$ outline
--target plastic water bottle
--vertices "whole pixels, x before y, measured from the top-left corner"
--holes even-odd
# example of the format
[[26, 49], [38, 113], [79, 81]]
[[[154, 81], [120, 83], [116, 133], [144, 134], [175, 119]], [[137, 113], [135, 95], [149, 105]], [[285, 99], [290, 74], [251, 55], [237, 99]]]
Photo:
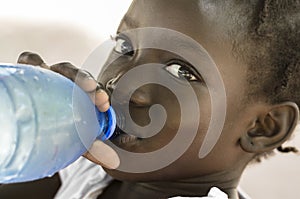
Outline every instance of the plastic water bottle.
[[87, 94], [83, 91], [70, 80], [60, 75], [49, 70], [26, 65], [0, 65], [0, 183], [9, 183], [29, 181], [42, 178], [47, 176], [51, 176], [73, 162], [86, 152], [96, 139], [106, 140], [113, 134], [116, 123], [115, 113], [111, 107], [106, 113], [102, 113], [97, 110]]

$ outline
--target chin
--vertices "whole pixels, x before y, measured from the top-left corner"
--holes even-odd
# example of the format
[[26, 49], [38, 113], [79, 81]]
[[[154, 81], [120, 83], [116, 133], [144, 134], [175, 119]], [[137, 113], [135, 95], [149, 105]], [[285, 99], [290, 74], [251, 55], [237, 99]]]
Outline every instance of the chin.
[[184, 171], [184, 169], [182, 168], [178, 168], [178, 164], [177, 166], [176, 163], [174, 163], [162, 169], [150, 172], [142, 173], [134, 173], [124, 172], [117, 169], [111, 169], [103, 168], [107, 174], [108, 174], [112, 177], [117, 180], [123, 181], [138, 182], [151, 182], [168, 181], [172, 181], [182, 179], [184, 179], [195, 176], [195, 173], [190, 174], [192, 173], [186, 172], [177, 172], [180, 171]]
[[152, 176], [148, 174], [142, 173], [136, 174], [138, 173], [128, 173], [120, 171], [116, 169], [117, 170], [106, 169], [108, 168], [103, 168], [107, 174], [114, 178], [114, 179], [122, 181], [139, 182], [148, 182], [155, 181], [158, 179], [154, 176], [156, 175]]

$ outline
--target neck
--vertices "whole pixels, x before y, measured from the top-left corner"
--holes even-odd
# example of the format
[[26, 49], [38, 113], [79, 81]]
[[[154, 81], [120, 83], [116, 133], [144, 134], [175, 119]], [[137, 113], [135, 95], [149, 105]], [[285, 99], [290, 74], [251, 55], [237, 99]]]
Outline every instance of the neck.
[[[194, 196], [201, 197], [207, 196], [209, 190], [213, 187], [217, 187], [227, 194], [230, 199], [238, 199], [238, 194], [236, 189], [238, 185], [242, 171], [234, 170], [230, 171], [225, 171], [212, 174], [208, 175], [203, 175], [198, 177], [190, 178], [186, 179], [154, 182], [140, 183], [135, 183], [127, 182], [123, 185], [131, 190], [134, 189], [134, 192], [138, 194], [141, 193], [146, 196], [151, 196], [148, 198], [166, 198], [176, 196]], [[144, 199], [149, 197], [143, 197]]]

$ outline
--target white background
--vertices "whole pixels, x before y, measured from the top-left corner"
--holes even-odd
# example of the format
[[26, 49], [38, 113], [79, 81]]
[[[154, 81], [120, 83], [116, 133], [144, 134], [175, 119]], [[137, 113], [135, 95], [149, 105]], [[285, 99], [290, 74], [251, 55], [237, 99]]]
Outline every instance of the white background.
[[[24, 51], [31, 51], [40, 53], [47, 63], [51, 64], [62, 61], [70, 61], [74, 64], [80, 67], [84, 62], [88, 55], [103, 41], [109, 38], [109, 34], [114, 34], [120, 20], [130, 3], [130, 0], [111, 0], [107, 1], [95, 0], [80, 1], [62, 0], [11, 0], [7, 1], [1, 1], [0, 23], [1, 27], [0, 32], [0, 62], [6, 62], [15, 63], [19, 54]], [[299, 186], [300, 184], [300, 156], [289, 154], [285, 155], [279, 154], [270, 159], [249, 167], [242, 178], [241, 187], [255, 199], [298, 199], [300, 194]], [[297, 145], [300, 149], [300, 136], [297, 136], [290, 144]]]
[[19, 54], [23, 51], [29, 50], [34, 52], [38, 52], [44, 57], [46, 62], [50, 64], [60, 61], [70, 61], [74, 64], [80, 67], [91, 51], [95, 49], [104, 40], [108, 39], [110, 35], [114, 35], [120, 20], [130, 4], [131, 0], [111, 0], [107, 1], [95, 0], [80, 1], [64, 0], [10, 0], [8, 1], [0, 0], [0, 22], [1, 26], [0, 31], [0, 62], [15, 62]]

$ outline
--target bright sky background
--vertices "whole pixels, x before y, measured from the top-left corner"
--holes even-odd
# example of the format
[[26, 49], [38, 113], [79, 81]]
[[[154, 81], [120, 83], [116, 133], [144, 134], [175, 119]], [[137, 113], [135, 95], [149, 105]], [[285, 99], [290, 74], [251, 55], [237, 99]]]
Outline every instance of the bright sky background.
[[88, 28], [90, 33], [101, 34], [106, 35], [114, 32], [121, 18], [130, 4], [131, 0], [88, 0], [84, 1], [74, 0], [1, 0], [1, 7], [0, 18], [27, 21], [25, 22], [32, 21], [36, 23], [41, 22], [49, 22], [70, 23], [81, 27]]

